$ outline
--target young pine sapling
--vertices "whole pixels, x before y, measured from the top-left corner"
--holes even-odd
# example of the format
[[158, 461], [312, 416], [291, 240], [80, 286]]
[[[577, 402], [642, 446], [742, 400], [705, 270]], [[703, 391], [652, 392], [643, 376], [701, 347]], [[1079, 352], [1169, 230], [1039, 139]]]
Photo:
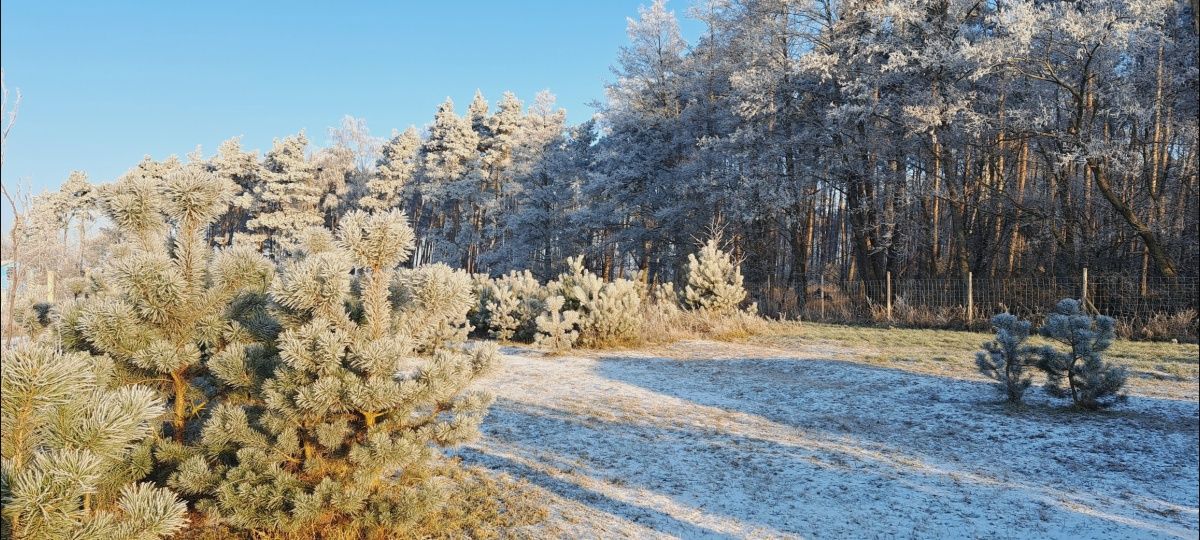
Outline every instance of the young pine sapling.
[[1070, 397], [1077, 406], [1090, 410], [1105, 408], [1125, 399], [1120, 391], [1126, 380], [1125, 368], [1105, 363], [1100, 354], [1109, 348], [1114, 338], [1114, 320], [1104, 316], [1093, 317], [1083, 312], [1079, 300], [1065, 299], [1060, 301], [1041, 329], [1041, 335], [1066, 346], [1067, 350], [1063, 351], [1049, 345], [1038, 348], [1036, 352], [1040, 357], [1038, 365], [1047, 375], [1046, 391], [1056, 397]]
[[1006, 393], [1008, 401], [1015, 403], [1020, 402], [1025, 391], [1031, 385], [1031, 378], [1024, 373], [1024, 368], [1032, 363], [1033, 348], [1025, 344], [1030, 334], [1031, 323], [1008, 313], [1002, 313], [994, 316], [990, 321], [996, 333], [995, 339], [982, 345], [984, 351], [977, 352], [976, 357], [977, 366], [982, 374], [998, 381], [998, 387]]

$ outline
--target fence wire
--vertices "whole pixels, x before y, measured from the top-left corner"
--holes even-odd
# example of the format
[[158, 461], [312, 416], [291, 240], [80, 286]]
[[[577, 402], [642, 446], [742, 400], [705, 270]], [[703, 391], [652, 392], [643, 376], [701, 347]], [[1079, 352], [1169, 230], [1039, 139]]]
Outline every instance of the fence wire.
[[1198, 328], [1197, 297], [1200, 292], [1200, 278], [1149, 278], [1144, 280], [1117, 275], [1089, 275], [1075, 278], [1059, 277], [943, 279], [917, 279], [869, 281], [857, 280], [818, 280], [809, 283], [802, 302], [796, 291], [783, 287], [762, 288], [754, 294], [764, 315], [825, 322], [859, 324], [882, 323], [913, 327], [986, 329], [991, 315], [1007, 311], [1038, 324], [1060, 299], [1073, 298], [1084, 301], [1087, 311], [1115, 318], [1119, 336], [1135, 339], [1196, 341]]

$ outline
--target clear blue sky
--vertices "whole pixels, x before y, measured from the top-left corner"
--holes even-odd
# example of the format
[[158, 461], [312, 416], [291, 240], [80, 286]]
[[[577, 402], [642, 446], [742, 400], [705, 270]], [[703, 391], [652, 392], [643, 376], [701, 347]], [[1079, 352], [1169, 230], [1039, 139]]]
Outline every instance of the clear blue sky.
[[[392, 129], [429, 123], [437, 105], [449, 95], [461, 113], [478, 87], [494, 106], [503, 91], [512, 89], [528, 105], [538, 90], [551, 89], [574, 123], [594, 114], [587, 104], [601, 98], [619, 47], [626, 43], [626, 17], [636, 17], [638, 6], [652, 0], [568, 0], [349, 2], [76, 2], [4, 0], [0, 49], [7, 86], [22, 90], [23, 99], [2, 172], [6, 182], [18, 181], [39, 190], [56, 188], [73, 169], [87, 170], [93, 182], [109, 182], [148, 154], [159, 160], [174, 153], [182, 157], [200, 144], [209, 156], [221, 141], [240, 134], [245, 148], [268, 150], [272, 139], [305, 129], [314, 143], [326, 144], [327, 130], [347, 114], [365, 118], [374, 135], [389, 135]], [[671, 2], [689, 38], [699, 33], [698, 22], [686, 21], [687, 1]]]

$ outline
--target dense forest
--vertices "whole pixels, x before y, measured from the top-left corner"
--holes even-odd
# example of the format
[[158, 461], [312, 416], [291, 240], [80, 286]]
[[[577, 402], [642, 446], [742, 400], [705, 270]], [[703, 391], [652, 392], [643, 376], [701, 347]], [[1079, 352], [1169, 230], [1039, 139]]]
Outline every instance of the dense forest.
[[[305, 133], [282, 137], [262, 156], [229, 139], [210, 157], [188, 156], [237, 188], [238, 196], [208, 232], [213, 245], [251, 243], [276, 259], [294, 247], [309, 226], [334, 227], [351, 210], [406, 210], [418, 237], [413, 264], [441, 261], [477, 274], [527, 268], [544, 281], [562, 272], [569, 256], [583, 254], [587, 268], [608, 279], [623, 276], [657, 283], [678, 281], [688, 253], [717, 229], [743, 265], [747, 287], [759, 297], [770, 287], [794, 293], [793, 309], [803, 308], [807, 287], [817, 279], [877, 281], [889, 273], [899, 279], [1076, 276], [1083, 267], [1142, 283], [1180, 276], [1194, 278], [1200, 261], [1197, 243], [1198, 71], [1195, 8], [1181, 0], [1097, 0], [1075, 1], [873, 0], [861, 1], [713, 0], [687, 9], [705, 28], [693, 43], [682, 38], [675, 13], [659, 0], [628, 21], [629, 44], [621, 49], [604, 100], [591, 120], [572, 126], [547, 91], [526, 103], [508, 92], [492, 105], [480, 93], [464, 110], [447, 99], [422, 131], [411, 127], [386, 139], [372, 138], [364, 120], [347, 117], [327, 147], [314, 148]], [[25, 226], [27, 254], [54, 237], [67, 257], [31, 257], [35, 265], [57, 265], [60, 277], [81, 273], [89, 249], [100, 255], [105, 234], [90, 234], [96, 198], [82, 172], [55, 193], [39, 197]], [[158, 178], [184, 165], [180, 159], [144, 160], [126, 175]]]

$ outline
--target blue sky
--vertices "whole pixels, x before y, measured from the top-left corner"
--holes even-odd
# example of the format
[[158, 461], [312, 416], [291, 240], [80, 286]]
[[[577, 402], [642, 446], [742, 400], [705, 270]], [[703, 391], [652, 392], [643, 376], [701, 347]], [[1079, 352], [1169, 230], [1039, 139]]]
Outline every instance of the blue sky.
[[[241, 135], [246, 149], [269, 149], [271, 139], [306, 129], [312, 141], [324, 145], [328, 129], [347, 114], [365, 118], [374, 135], [430, 122], [437, 105], [449, 95], [461, 113], [478, 87], [494, 106], [503, 91], [512, 90], [529, 105], [539, 89], [554, 91], [573, 123], [585, 120], [595, 112], [587, 104], [599, 99], [620, 45], [626, 44], [625, 21], [651, 0], [579, 0], [348, 2], [74, 2], [2, 1], [0, 52], [8, 88], [20, 88], [23, 98], [17, 124], [10, 137], [3, 173], [6, 183], [18, 181], [39, 191], [58, 187], [72, 169], [86, 170], [94, 182], [109, 182], [148, 154], [158, 159], [188, 153], [199, 144], [209, 156], [224, 139]], [[685, 21], [687, 1], [671, 2], [689, 38], [699, 33], [698, 22]]]

